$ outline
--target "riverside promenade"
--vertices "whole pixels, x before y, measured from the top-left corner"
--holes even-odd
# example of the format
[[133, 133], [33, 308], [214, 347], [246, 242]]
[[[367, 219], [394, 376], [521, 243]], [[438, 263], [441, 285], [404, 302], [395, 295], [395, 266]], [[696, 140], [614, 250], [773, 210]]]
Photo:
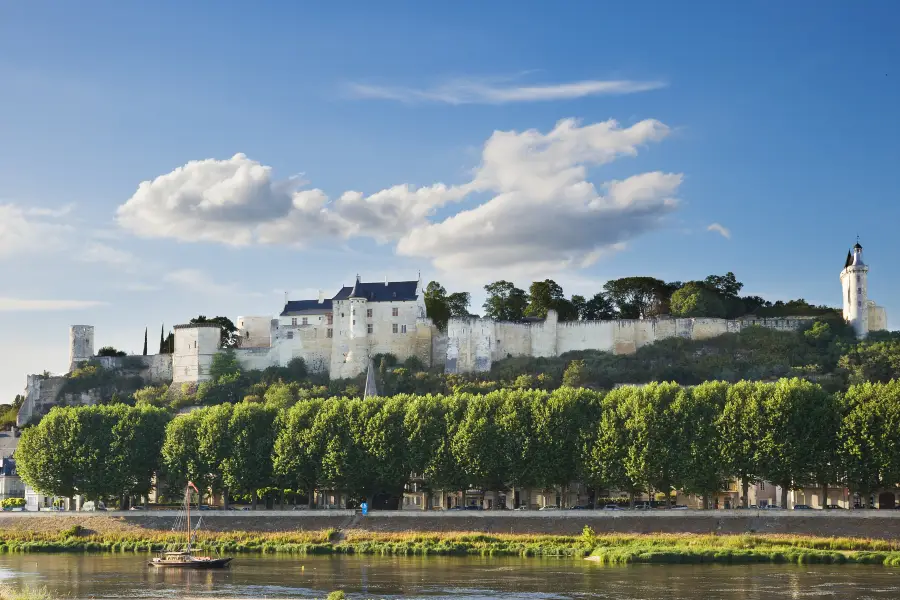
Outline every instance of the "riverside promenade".
[[[370, 511], [365, 517], [355, 510], [239, 511], [207, 510], [195, 514], [203, 520], [203, 529], [212, 532], [244, 531], [249, 532], [287, 532], [291, 531], [356, 530], [386, 533], [417, 532], [425, 533], [474, 532], [493, 534], [580, 535], [586, 525], [599, 534], [619, 533], [624, 534], [681, 533], [712, 534], [774, 534], [855, 537], [891, 540], [900, 539], [900, 511], [881, 510], [787, 511], [727, 510], [707, 510], [604, 511], [599, 510], [511, 511]], [[0, 530], [57, 532], [78, 524], [87, 528], [137, 533], [143, 530], [169, 531], [174, 524], [178, 511], [70, 512], [0, 512]]]

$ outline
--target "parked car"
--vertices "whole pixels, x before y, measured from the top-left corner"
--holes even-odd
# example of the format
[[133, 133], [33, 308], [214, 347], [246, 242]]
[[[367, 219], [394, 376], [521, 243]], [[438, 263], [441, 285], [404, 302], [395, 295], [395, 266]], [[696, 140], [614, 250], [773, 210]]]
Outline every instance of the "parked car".
[[829, 504], [825, 506], [825, 509], [836, 509], [843, 510], [844, 508], [839, 505], [835, 504]]
[[590, 508], [589, 506], [585, 505], [577, 505], [572, 507], [571, 506], [571, 510], [589, 510]]
[[528, 510], [528, 508], [526, 505], [522, 505], [518, 507], [514, 510], [518, 510], [521, 511]]
[[144, 507], [142, 506], [132, 505], [129, 510], [135, 511], [139, 511], [144, 510]]
[[603, 507], [603, 510], [624, 510], [623, 508], [618, 505], [614, 504], [608, 504]]
[[689, 508], [685, 505], [675, 505], [671, 507], [671, 510], [686, 510]]
[[96, 502], [92, 501], [86, 501], [82, 506], [81, 510], [87, 512], [102, 511], [106, 511], [107, 509], [104, 503], [101, 501]]
[[768, 505], [764, 507], [762, 507], [762, 510], [781, 510], [781, 507], [777, 505]]
[[804, 504], [797, 504], [792, 508], [795, 510], [813, 510], [811, 506]]
[[551, 505], [546, 506], [542, 507], [539, 510], [543, 511], [548, 510], [559, 510], [559, 507]]

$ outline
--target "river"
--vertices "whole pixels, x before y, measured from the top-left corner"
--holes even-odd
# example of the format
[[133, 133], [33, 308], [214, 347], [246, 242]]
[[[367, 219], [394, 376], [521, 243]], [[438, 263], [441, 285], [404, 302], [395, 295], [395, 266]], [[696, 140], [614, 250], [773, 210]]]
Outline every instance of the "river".
[[133, 555], [9, 554], [0, 556], [0, 580], [11, 587], [39, 586], [70, 600], [107, 599], [301, 599], [324, 598], [328, 591], [343, 589], [350, 598], [507, 599], [565, 599], [569, 598], [694, 600], [707, 599], [838, 598], [842, 600], [884, 599], [900, 597], [900, 569], [862, 566], [779, 566], [765, 565], [719, 566], [660, 565], [604, 566], [582, 560], [560, 559], [461, 558], [317, 557], [288, 558], [237, 556], [231, 568], [220, 571], [158, 571], [147, 565], [147, 558]]

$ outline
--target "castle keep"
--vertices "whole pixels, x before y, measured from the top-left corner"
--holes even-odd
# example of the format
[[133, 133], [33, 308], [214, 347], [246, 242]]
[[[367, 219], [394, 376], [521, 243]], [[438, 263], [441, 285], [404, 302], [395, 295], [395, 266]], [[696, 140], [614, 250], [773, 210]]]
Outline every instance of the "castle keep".
[[[661, 317], [652, 319], [560, 322], [552, 309], [543, 321], [532, 323], [511, 323], [479, 318], [450, 318], [446, 332], [440, 332], [427, 317], [422, 281], [362, 282], [358, 276], [352, 286], [345, 286], [332, 297], [286, 301], [278, 316], [245, 316], [237, 318], [239, 342], [234, 355], [246, 370], [287, 365], [291, 360], [301, 357], [311, 372], [328, 372], [332, 379], [355, 377], [364, 372], [371, 356], [390, 353], [402, 361], [414, 356], [426, 366], [444, 366], [447, 373], [488, 372], [494, 361], [517, 356], [552, 357], [575, 350], [595, 350], [621, 354], [634, 353], [638, 348], [670, 337], [705, 339], [755, 326], [791, 331], [809, 323], [813, 317], [719, 319]], [[88, 360], [97, 360], [105, 369], [122, 370], [143, 380], [146, 385], [197, 383], [208, 380], [213, 357], [221, 351], [220, 329], [215, 323], [176, 325], [174, 353], [149, 356], [94, 357], [94, 327], [76, 324], [69, 329], [69, 372]], [[863, 262], [862, 247], [858, 243], [849, 251], [840, 275], [844, 318], [860, 338], [887, 327], [886, 311], [868, 298], [868, 266]], [[27, 376], [25, 399], [17, 419], [20, 426], [57, 404], [89, 404], [99, 401], [99, 390], [91, 390], [68, 397], [63, 392], [65, 377]]]

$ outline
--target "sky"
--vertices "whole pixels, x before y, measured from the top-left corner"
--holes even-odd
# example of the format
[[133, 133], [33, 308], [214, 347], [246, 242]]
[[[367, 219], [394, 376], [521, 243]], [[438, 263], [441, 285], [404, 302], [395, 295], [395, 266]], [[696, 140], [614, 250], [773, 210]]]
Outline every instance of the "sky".
[[887, 308], [892, 330], [900, 317], [900, 237], [900, 169], [900, 36], [896, 35], [900, 4], [892, 1], [756, 3], [690, 2], [327, 2], [67, 2], [0, 2], [0, 326], [5, 338], [0, 363], [0, 403], [23, 391], [26, 373], [66, 371], [70, 324], [95, 325], [96, 348], [107, 345], [140, 354], [146, 327], [153, 353], [161, 329], [203, 315], [277, 315], [285, 300], [333, 293], [354, 280], [439, 280], [450, 292], [471, 291], [475, 313], [481, 312], [484, 285], [503, 278], [525, 288], [534, 280], [553, 278], [570, 294], [594, 295], [611, 278], [638, 275], [685, 281], [733, 270], [749, 294], [839, 306], [842, 262], [858, 234], [869, 266], [869, 296]]

